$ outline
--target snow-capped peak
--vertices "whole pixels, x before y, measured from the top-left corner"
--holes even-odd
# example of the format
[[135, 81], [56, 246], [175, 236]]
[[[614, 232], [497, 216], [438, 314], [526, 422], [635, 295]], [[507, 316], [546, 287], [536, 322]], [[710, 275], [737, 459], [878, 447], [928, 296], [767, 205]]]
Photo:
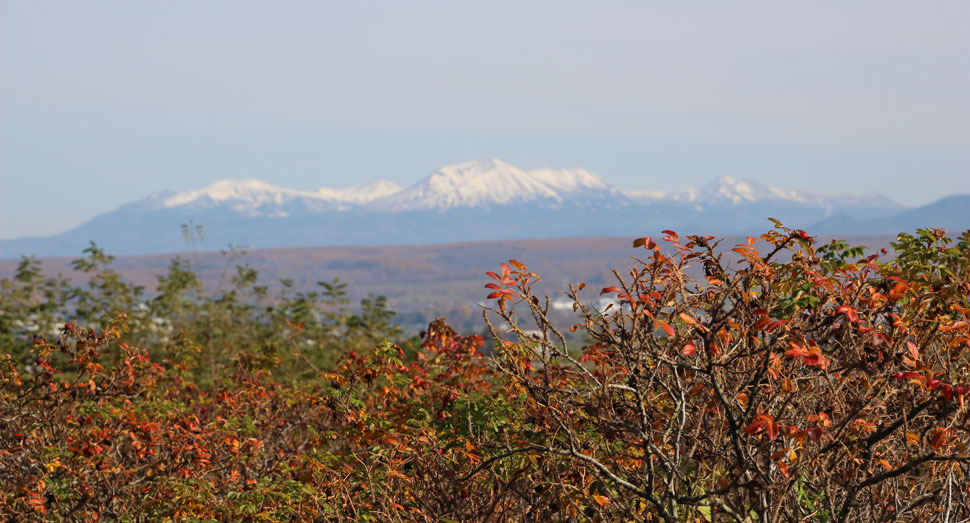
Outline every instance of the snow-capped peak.
[[774, 201], [814, 206], [825, 209], [829, 212], [838, 207], [848, 207], [895, 208], [899, 205], [882, 195], [872, 193], [861, 195], [832, 195], [803, 190], [772, 187], [751, 179], [741, 179], [724, 175], [701, 187], [672, 192], [660, 191], [624, 191], [625, 195], [635, 200], [646, 201], [664, 200], [696, 204], [700, 206], [717, 205], [728, 205], [735, 206], [744, 204]]
[[637, 190], [625, 191], [626, 196], [640, 200], [656, 200], [663, 199], [675, 201], [704, 204], [721, 203], [739, 204], [743, 202], [752, 202], [769, 199], [789, 199], [795, 192], [766, 186], [759, 182], [752, 180], [744, 180], [725, 175], [719, 177], [700, 188], [691, 188], [684, 190], [672, 192], [656, 190]]
[[204, 199], [214, 203], [233, 201], [257, 206], [267, 203], [281, 203], [287, 199], [297, 197], [313, 197], [313, 193], [283, 188], [256, 179], [248, 178], [235, 180], [229, 179], [217, 181], [203, 188], [178, 192], [164, 199], [162, 203], [166, 207], [176, 207], [192, 203]]
[[341, 189], [334, 189], [325, 187], [318, 189], [317, 194], [324, 198], [349, 203], [362, 204], [377, 199], [386, 197], [401, 191], [402, 187], [391, 181], [385, 179], [381, 179], [374, 182], [349, 187]]
[[586, 190], [607, 190], [611, 189], [611, 185], [600, 177], [582, 168], [541, 168], [528, 171], [528, 174], [558, 191], [571, 192]]
[[544, 168], [527, 171], [497, 159], [490, 159], [449, 165], [437, 170], [418, 183], [389, 197], [375, 201], [374, 205], [384, 210], [445, 209], [459, 207], [484, 207], [537, 200], [548, 200], [558, 204], [571, 194], [592, 190], [608, 190], [611, 186], [599, 177], [582, 169], [560, 169]]
[[724, 175], [719, 177], [699, 190], [696, 199], [706, 202], [729, 202], [733, 204], [738, 204], [745, 201], [750, 202], [761, 200], [779, 198], [786, 199], [783, 190], [770, 188], [754, 180], [743, 180]]

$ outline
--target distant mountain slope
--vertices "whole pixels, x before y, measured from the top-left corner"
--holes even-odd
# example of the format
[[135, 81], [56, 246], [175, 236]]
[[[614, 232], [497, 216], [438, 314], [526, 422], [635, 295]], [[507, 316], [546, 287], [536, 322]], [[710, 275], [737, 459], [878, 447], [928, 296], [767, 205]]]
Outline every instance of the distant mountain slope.
[[204, 227], [206, 245], [216, 249], [232, 243], [256, 248], [338, 245], [435, 244], [444, 242], [588, 236], [625, 236], [653, 234], [662, 229], [715, 234], [753, 234], [768, 228], [768, 216], [819, 233], [892, 233], [926, 224], [969, 224], [964, 196], [915, 209], [905, 209], [881, 195], [825, 195], [808, 191], [770, 187], [755, 181], [723, 176], [700, 188], [672, 192], [619, 190], [603, 178], [580, 168], [546, 168], [526, 170], [496, 159], [444, 166], [406, 188], [385, 180], [341, 189], [295, 190], [252, 179], [218, 181], [203, 188], [155, 194], [100, 215], [67, 232], [53, 236], [0, 241], [0, 257], [76, 255], [92, 240], [117, 255], [171, 252], [186, 248], [179, 226], [190, 221]]
[[868, 219], [857, 219], [844, 215], [836, 216], [820, 222], [810, 227], [813, 232], [821, 234], [884, 234], [905, 231], [911, 231], [923, 227], [938, 227], [953, 231], [961, 231], [970, 229], [970, 195], [953, 195], [921, 207], [900, 212], [887, 217]]

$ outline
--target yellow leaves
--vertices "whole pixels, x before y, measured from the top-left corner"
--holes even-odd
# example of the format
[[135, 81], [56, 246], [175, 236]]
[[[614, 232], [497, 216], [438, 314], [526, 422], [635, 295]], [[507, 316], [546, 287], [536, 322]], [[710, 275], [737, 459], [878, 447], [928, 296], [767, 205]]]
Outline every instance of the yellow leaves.
[[[227, 437], [223, 439], [223, 444], [229, 447], [233, 453], [238, 453], [240, 449], [241, 445], [238, 439], [233, 437]], [[138, 447], [141, 446], [139, 441]]]
[[747, 394], [743, 392], [739, 392], [737, 396], [737, 400], [740, 405], [741, 405], [743, 409], [747, 407], [748, 396]]
[[55, 460], [51, 462], [44, 465], [48, 473], [52, 473], [56, 471], [62, 465], [59, 458], [55, 458]]
[[918, 447], [921, 443], [921, 438], [918, 434], [912, 433], [906, 433], [905, 435], [907, 442]]
[[462, 451], [466, 458], [473, 463], [477, 463], [481, 461], [481, 457], [473, 453], [478, 449], [469, 440], [465, 440], [464, 451]]

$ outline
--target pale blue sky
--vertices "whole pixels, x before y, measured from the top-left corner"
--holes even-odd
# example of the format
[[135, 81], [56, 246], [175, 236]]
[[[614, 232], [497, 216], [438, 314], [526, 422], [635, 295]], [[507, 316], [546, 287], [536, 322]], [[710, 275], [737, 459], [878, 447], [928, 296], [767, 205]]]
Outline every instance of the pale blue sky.
[[648, 2], [381, 2], [113, 1], [57, 2], [0, 0], [0, 238], [55, 233], [156, 190], [198, 187], [222, 178], [255, 177], [298, 189], [348, 185], [383, 177], [407, 185], [445, 163], [496, 156], [519, 166], [583, 166], [628, 189], [673, 189], [698, 186], [721, 174], [828, 192], [879, 191], [907, 205], [923, 204], [951, 193], [970, 191], [970, 2]]

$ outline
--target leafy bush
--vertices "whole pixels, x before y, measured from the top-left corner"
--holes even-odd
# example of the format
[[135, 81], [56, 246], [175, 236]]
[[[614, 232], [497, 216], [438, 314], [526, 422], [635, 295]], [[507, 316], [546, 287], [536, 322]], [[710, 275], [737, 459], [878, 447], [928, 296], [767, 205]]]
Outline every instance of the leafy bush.
[[121, 311], [126, 314], [125, 330], [126, 342], [147, 350], [153, 358], [167, 357], [197, 379], [199, 386], [206, 386], [233, 367], [235, 358], [276, 362], [275, 373], [295, 380], [316, 376], [315, 368], [332, 365], [344, 350], [366, 350], [383, 341], [406, 342], [401, 329], [393, 322], [394, 314], [383, 295], [364, 298], [355, 312], [346, 297], [346, 285], [338, 280], [317, 282], [317, 290], [297, 290], [291, 280], [282, 280], [274, 294], [267, 285], [259, 285], [259, 274], [254, 268], [238, 262], [244, 251], [226, 250], [227, 264], [215, 289], [204, 289], [194, 265], [180, 256], [171, 260], [167, 273], [158, 276], [156, 292], [148, 297], [144, 288], [126, 282], [112, 266], [114, 258], [92, 243], [72, 265], [83, 283], [73, 285], [65, 276], [45, 277], [37, 259], [23, 258], [13, 278], [0, 278], [0, 346], [21, 363], [30, 363], [33, 334], [55, 337], [67, 318], [84, 328], [99, 328]]
[[[139, 294], [111, 276], [93, 251], [91, 297], [72, 294], [64, 281], [43, 278], [29, 259], [4, 287], [2, 312], [5, 354], [0, 361], [0, 515], [21, 520], [486, 520], [774, 521], [779, 520], [962, 520], [970, 516], [967, 468], [970, 331], [970, 232], [952, 240], [936, 229], [898, 237], [895, 259], [884, 262], [840, 241], [815, 247], [813, 237], [780, 227], [761, 236], [768, 248], [757, 250], [755, 238], [735, 248], [731, 263], [713, 238], [665, 233], [666, 251], [648, 237], [633, 242], [645, 254], [599, 293], [617, 300], [604, 312], [588, 306], [583, 283], [569, 289], [581, 322], [566, 329], [549, 322], [550, 300], [532, 292], [538, 276], [514, 259], [489, 276], [491, 306], [484, 311], [497, 345], [492, 351], [479, 336], [462, 336], [437, 319], [414, 345], [382, 340], [395, 330], [379, 297], [363, 302], [359, 313], [348, 313], [339, 282], [321, 285], [322, 291], [269, 299], [247, 267], [238, 268], [229, 290], [205, 298], [188, 265], [175, 259], [152, 304], [96, 322], [89, 316]], [[86, 309], [87, 320], [67, 322], [54, 333], [44, 322]], [[566, 331], [584, 332], [589, 343], [580, 348], [567, 346]], [[334, 348], [328, 360], [310, 347]]]
[[[921, 230], [919, 236], [899, 235], [896, 260], [880, 265], [877, 254], [853, 261], [862, 252], [838, 242], [814, 248], [810, 235], [780, 227], [762, 236], [769, 252], [759, 253], [752, 238], [732, 250], [740, 256], [740, 268], [729, 268], [712, 237], [690, 236], [684, 241], [673, 231], [664, 231], [672, 252], [666, 253], [649, 237], [634, 242], [650, 255], [600, 293], [615, 295], [621, 305], [603, 314], [586, 308], [580, 298], [583, 284], [571, 287], [570, 294], [585, 319], [580, 325], [594, 340], [576, 360], [569, 354], [561, 332], [546, 320], [550, 305], [530, 292], [536, 277], [513, 259], [494, 279], [495, 315], [519, 334], [515, 343], [506, 343], [497, 369], [526, 394], [534, 408], [523, 431], [538, 437], [503, 446], [506, 454], [525, 452], [568, 461], [595, 479], [583, 487], [615, 518], [637, 518], [649, 513], [662, 520], [861, 520], [965, 518], [970, 514], [968, 475], [970, 355], [970, 230], [955, 243], [938, 230]], [[520, 308], [539, 329], [537, 334], [518, 327]], [[699, 282], [686, 277], [691, 264], [705, 267], [706, 277]], [[784, 251], [791, 261], [774, 261]]]

